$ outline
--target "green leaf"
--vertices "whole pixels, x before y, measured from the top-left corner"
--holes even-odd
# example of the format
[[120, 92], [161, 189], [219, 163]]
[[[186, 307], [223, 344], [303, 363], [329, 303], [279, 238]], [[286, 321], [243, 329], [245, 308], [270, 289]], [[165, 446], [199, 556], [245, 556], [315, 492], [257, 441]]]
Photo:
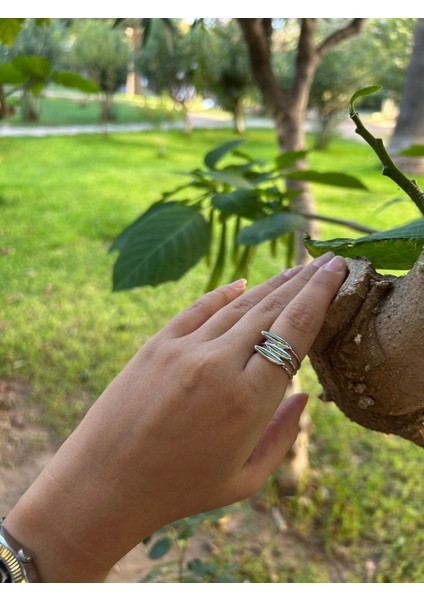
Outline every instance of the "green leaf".
[[112, 244], [109, 249], [109, 253], [122, 249], [131, 233], [139, 227], [142, 222], [151, 218], [153, 213], [157, 210], [160, 210], [164, 202], [159, 201], [150, 206], [146, 212], [141, 215], [121, 232], [117, 237]]
[[47, 80], [51, 74], [52, 68], [50, 62], [42, 56], [16, 56], [12, 62], [14, 67], [28, 77], [40, 80]]
[[22, 25], [25, 20], [24, 18], [0, 18], [0, 42], [5, 44], [11, 47], [20, 30]]
[[13, 85], [20, 85], [24, 83], [28, 78], [19, 70], [10, 63], [2, 63], [0, 66], [0, 85], [6, 84]]
[[59, 71], [54, 73], [52, 79], [57, 83], [66, 87], [70, 88], [77, 89], [85, 93], [95, 93], [99, 92], [99, 87], [94, 81], [86, 79], [80, 75], [76, 73], [68, 71]]
[[162, 557], [169, 551], [172, 546], [172, 542], [171, 538], [167, 537], [163, 537], [155, 542], [151, 549], [148, 552], [148, 557], [153, 560], [158, 559]]
[[413, 266], [421, 252], [424, 245], [424, 218], [404, 226], [354, 239], [346, 238], [337, 238], [325, 241], [313, 240], [309, 238], [305, 238], [305, 244], [310, 254], [314, 257], [320, 256], [329, 250], [343, 256], [352, 258], [363, 256], [372, 262], [375, 268], [382, 269], [404, 270], [409, 269]]
[[302, 159], [307, 155], [308, 151], [304, 150], [300, 151], [288, 151], [278, 155], [276, 159], [276, 163], [277, 169], [284, 169], [294, 164], [298, 160]]
[[419, 156], [424, 156], [424, 144], [414, 144], [409, 147], [409, 148], [402, 150], [399, 154], [403, 156], [412, 156], [410, 157]]
[[262, 205], [257, 196], [255, 190], [248, 190], [241, 189], [230, 192], [217, 194], [212, 197], [211, 205], [225, 214], [231, 214], [241, 216], [249, 219], [253, 219], [257, 218], [263, 214]]
[[366, 190], [368, 189], [365, 184], [355, 177], [344, 173], [334, 172], [319, 172], [312, 170], [297, 170], [286, 173], [285, 175], [288, 179], [292, 179], [328, 185], [353, 189], [359, 189]]
[[192, 571], [196, 575], [202, 578], [206, 576], [215, 575], [218, 569], [218, 565], [211, 563], [209, 564], [205, 562], [198, 558], [193, 558], [195, 559], [190, 560], [187, 565], [188, 569]]
[[241, 140], [234, 140], [226, 143], [210, 151], [205, 155], [204, 160], [204, 164], [210, 169], [214, 169], [219, 160], [224, 156], [245, 141], [240, 139]]
[[156, 286], [167, 281], [177, 280], [198, 262], [208, 251], [210, 231], [207, 222], [196, 208], [175, 202], [158, 204], [132, 224], [123, 239], [123, 246], [113, 269], [113, 290], [115, 291], [148, 285]]
[[355, 102], [358, 98], [372, 94], [381, 89], [381, 85], [376, 85], [372, 86], [368, 86], [363, 88], [358, 89], [352, 96], [349, 103], [349, 109], [350, 113], [354, 113], [355, 112], [354, 105]]
[[257, 220], [251, 225], [242, 229], [239, 233], [237, 242], [243, 245], [256, 245], [266, 240], [271, 240], [277, 238], [286, 233], [298, 230], [305, 230], [307, 226], [306, 220], [299, 215], [288, 212], [281, 212]]
[[218, 171], [211, 171], [207, 174], [215, 181], [221, 182], [240, 189], [252, 189], [253, 185], [246, 179], [245, 179], [241, 173], [236, 170], [222, 170]]

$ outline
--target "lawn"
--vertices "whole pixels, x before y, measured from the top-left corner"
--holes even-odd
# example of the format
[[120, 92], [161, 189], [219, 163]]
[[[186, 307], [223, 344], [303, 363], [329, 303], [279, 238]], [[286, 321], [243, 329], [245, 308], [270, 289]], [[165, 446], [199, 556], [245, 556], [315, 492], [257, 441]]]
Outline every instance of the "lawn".
[[[68, 97], [59, 94], [55, 95], [41, 95], [39, 104], [40, 112], [39, 120], [35, 122], [37, 126], [91, 125], [101, 124], [101, 110], [99, 101], [94, 97], [68, 93]], [[120, 124], [144, 122], [157, 125], [163, 122], [173, 122], [181, 117], [180, 113], [175, 104], [168, 98], [148, 96], [138, 96], [130, 97], [119, 93], [114, 96], [112, 123]], [[33, 126], [34, 123], [23, 122], [18, 106], [15, 113], [2, 122], [8, 125]]]
[[[200, 295], [206, 280], [206, 267], [202, 264], [179, 282], [114, 294], [111, 290], [111, 270], [115, 257], [107, 252], [113, 238], [164, 191], [185, 180], [180, 172], [201, 166], [201, 157], [210, 149], [233, 138], [231, 131], [195, 131], [189, 139], [177, 131], [32, 139], [0, 139], [0, 376], [27, 380], [31, 387], [31, 401], [59, 443], [72, 429], [107, 384], [143, 342], [167, 322], [170, 317]], [[284, 517], [305, 547], [314, 539], [321, 558], [304, 564], [292, 563], [274, 549], [243, 559], [243, 537], [240, 533], [238, 576], [250, 581], [331, 581], [332, 574], [323, 566], [322, 557], [341, 562], [347, 581], [419, 582], [424, 580], [424, 538], [422, 450], [402, 440], [368, 431], [348, 421], [336, 408], [316, 400], [319, 389], [311, 369], [306, 366], [301, 370], [303, 387], [311, 392], [310, 412], [314, 424], [311, 451], [312, 475], [297, 497], [284, 500], [282, 507]], [[362, 144], [339, 139], [327, 150], [310, 154], [310, 167], [320, 170], [343, 170], [358, 176], [369, 186], [369, 192], [343, 191], [326, 186], [313, 186], [320, 213], [352, 219], [382, 229], [405, 223], [417, 217], [415, 206], [400, 202], [380, 211], [383, 204], [399, 194], [391, 182], [382, 177], [371, 151]], [[246, 150], [268, 161], [276, 154], [275, 138], [271, 130], [254, 130], [247, 134]], [[249, 286], [281, 269], [282, 258], [271, 259], [264, 248], [259, 253]], [[276, 502], [272, 479], [263, 490], [262, 504], [269, 511]], [[349, 231], [325, 224], [320, 237], [348, 236]]]

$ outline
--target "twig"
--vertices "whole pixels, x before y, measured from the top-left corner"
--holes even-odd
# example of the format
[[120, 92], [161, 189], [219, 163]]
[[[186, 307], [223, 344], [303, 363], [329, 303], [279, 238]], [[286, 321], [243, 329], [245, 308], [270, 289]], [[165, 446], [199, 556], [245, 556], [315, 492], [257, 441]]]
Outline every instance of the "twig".
[[383, 143], [382, 139], [374, 137], [365, 127], [356, 111], [351, 111], [350, 117], [356, 126], [356, 131], [372, 148], [380, 160], [383, 166], [382, 174], [390, 178], [409, 196], [419, 209], [424, 216], [424, 193], [418, 185], [415, 180], [408, 179], [400, 169], [395, 164], [389, 155]]
[[306, 219], [315, 220], [319, 220], [344, 226], [354, 229], [358, 231], [371, 234], [377, 232], [377, 230], [361, 224], [348, 220], [338, 218], [330, 217], [318, 214], [306, 213], [297, 213]]

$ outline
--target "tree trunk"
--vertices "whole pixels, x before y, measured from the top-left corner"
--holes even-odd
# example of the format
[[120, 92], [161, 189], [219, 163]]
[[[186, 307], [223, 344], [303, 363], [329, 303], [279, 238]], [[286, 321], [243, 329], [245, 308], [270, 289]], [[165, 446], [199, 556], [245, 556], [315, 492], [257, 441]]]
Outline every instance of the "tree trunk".
[[245, 123], [243, 115], [242, 106], [240, 99], [236, 99], [233, 104], [233, 111], [234, 132], [240, 135], [245, 132]]
[[422, 314], [422, 300], [424, 288], [424, 251], [412, 270], [406, 276], [398, 277], [377, 274], [366, 259], [348, 260], [349, 275], [331, 306], [324, 325], [309, 355], [313, 366], [323, 387], [322, 400], [334, 401], [349, 418], [367, 428], [400, 436], [424, 447], [424, 374], [422, 352], [424, 345], [424, 320]]
[[[305, 137], [304, 124], [313, 77], [321, 59], [327, 51], [343, 40], [359, 31], [365, 19], [354, 19], [345, 27], [332, 34], [319, 45], [315, 47], [314, 38], [316, 19], [309, 18], [302, 19], [297, 49], [295, 76], [289, 90], [282, 90], [272, 66], [272, 19], [237, 19], [247, 45], [252, 73], [266, 103], [270, 109], [275, 123], [278, 146], [281, 152], [305, 149]], [[301, 418], [299, 435], [291, 451], [282, 462], [278, 477], [278, 483], [282, 494], [290, 494], [295, 492], [308, 466], [308, 443], [310, 432], [310, 421], [306, 410]], [[303, 190], [292, 200], [291, 207], [293, 211], [304, 213], [315, 213], [315, 205], [309, 186], [303, 182], [290, 180], [285, 183], [288, 190]], [[295, 259], [297, 263], [305, 263], [308, 257], [303, 240], [303, 232], [298, 232], [296, 236]], [[316, 224], [310, 219], [308, 235], [317, 238]], [[306, 159], [296, 163], [295, 168], [306, 168]], [[295, 390], [290, 386], [288, 394]]]
[[104, 92], [101, 99], [101, 120], [104, 124], [112, 120], [113, 114], [112, 108], [113, 100], [113, 94], [109, 92]]
[[8, 116], [8, 108], [7, 99], [4, 90], [4, 86], [0, 84], [0, 121]]
[[32, 92], [28, 90], [24, 90], [22, 94], [21, 101], [21, 105], [22, 117], [24, 121], [29, 122], [34, 122], [38, 121], [40, 111], [39, 106], [39, 98], [32, 93]]
[[[406, 72], [399, 113], [395, 129], [389, 145], [389, 150], [392, 155], [396, 155], [402, 150], [414, 144], [424, 144], [424, 105], [423, 101], [424, 95], [424, 18], [419, 18], [417, 23], [415, 31], [413, 48], [408, 68]], [[424, 158], [398, 157], [396, 161], [401, 169], [416, 174], [424, 174]]]
[[131, 54], [128, 66], [126, 89], [127, 93], [131, 95], [141, 95], [142, 91], [141, 78], [137, 68], [137, 61], [141, 46], [142, 36], [141, 27], [126, 27], [125, 34], [131, 48]]

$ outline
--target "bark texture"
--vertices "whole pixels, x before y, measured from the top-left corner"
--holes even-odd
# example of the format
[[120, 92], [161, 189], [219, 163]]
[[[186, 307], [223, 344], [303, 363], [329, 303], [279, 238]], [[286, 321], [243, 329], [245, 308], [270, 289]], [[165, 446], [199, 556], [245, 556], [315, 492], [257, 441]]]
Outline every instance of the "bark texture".
[[412, 270], [405, 277], [384, 276], [377, 274], [368, 260], [363, 258], [348, 260], [349, 274], [338, 295], [331, 306], [324, 325], [310, 353], [310, 360], [323, 387], [322, 400], [334, 401], [347, 417], [369, 429], [400, 436], [424, 448], [424, 378], [423, 359], [424, 337], [424, 312], [422, 306], [424, 286], [424, 251]]
[[[422, 99], [424, 94], [424, 18], [418, 18], [415, 31], [413, 47], [409, 65], [406, 73], [400, 105], [400, 110], [396, 125], [389, 147], [390, 152], [394, 155], [414, 144], [424, 144], [424, 111]], [[396, 161], [400, 168], [415, 174], [424, 174], [424, 158], [399, 156]]]

